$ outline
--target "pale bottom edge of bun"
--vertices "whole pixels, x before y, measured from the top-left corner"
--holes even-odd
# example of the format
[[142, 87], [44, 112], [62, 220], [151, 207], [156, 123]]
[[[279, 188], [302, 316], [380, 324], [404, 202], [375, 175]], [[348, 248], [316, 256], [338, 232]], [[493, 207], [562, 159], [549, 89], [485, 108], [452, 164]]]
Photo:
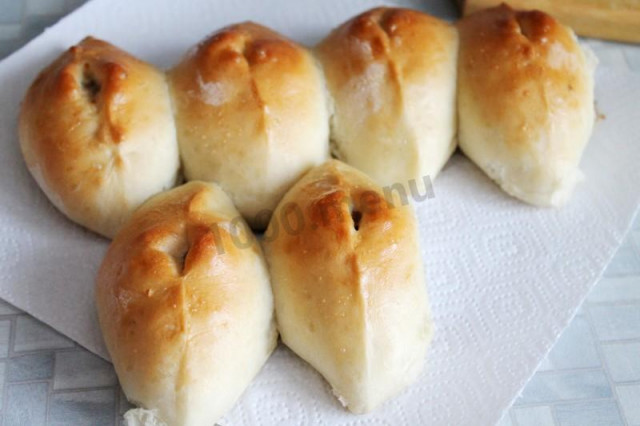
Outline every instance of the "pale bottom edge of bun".
[[528, 204], [539, 207], [559, 208], [566, 204], [570, 198], [577, 184], [584, 180], [584, 174], [580, 169], [576, 168], [570, 171], [567, 171], [562, 179], [556, 181], [548, 191], [535, 191], [525, 188], [518, 181], [521, 179], [515, 179], [499, 167], [485, 163], [485, 167], [480, 167], [488, 176], [492, 180], [507, 194]]
[[424, 343], [423, 350], [412, 360], [407, 363], [408, 366], [402, 377], [386, 389], [382, 389], [378, 386], [371, 388], [363, 395], [354, 394], [352, 395], [346, 395], [335, 387], [333, 382], [324, 373], [320, 366], [302, 357], [288, 345], [283, 341], [286, 346], [318, 372], [319, 372], [325, 382], [329, 384], [332, 393], [343, 408], [356, 415], [362, 415], [370, 413], [376, 410], [389, 401], [395, 398], [407, 388], [416, 382], [425, 369], [427, 351], [431, 343], [433, 334], [433, 327]]
[[529, 192], [521, 191], [519, 187], [508, 183], [504, 183], [499, 186], [508, 194], [528, 204], [538, 207], [558, 208], [564, 206], [568, 202], [571, 197], [576, 185], [583, 180], [583, 174], [579, 171], [577, 171], [574, 178], [569, 180], [568, 182], [549, 193], [537, 192]]
[[413, 371], [402, 381], [396, 384], [393, 389], [381, 397], [376, 398], [370, 401], [353, 401], [343, 395], [323, 376], [324, 380], [329, 383], [332, 393], [340, 403], [342, 407], [346, 409], [350, 412], [357, 415], [363, 415], [368, 414], [376, 410], [382, 405], [398, 396], [401, 392], [416, 382], [424, 368], [424, 362], [419, 362], [417, 366], [412, 369]]

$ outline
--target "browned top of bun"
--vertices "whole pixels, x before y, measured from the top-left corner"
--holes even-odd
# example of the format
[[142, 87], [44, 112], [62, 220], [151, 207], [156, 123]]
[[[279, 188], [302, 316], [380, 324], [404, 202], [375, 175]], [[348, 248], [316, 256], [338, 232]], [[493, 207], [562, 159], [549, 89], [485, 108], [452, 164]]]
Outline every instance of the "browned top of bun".
[[[426, 70], [448, 58], [447, 50], [450, 46], [450, 39], [456, 35], [445, 31], [451, 26], [447, 22], [417, 11], [408, 9], [379, 7], [358, 15], [337, 28], [317, 46], [317, 50], [324, 60], [333, 62], [328, 71], [332, 73], [331, 79], [339, 86], [347, 83], [351, 76], [364, 73], [373, 61], [387, 63], [393, 72], [389, 73], [389, 77], [397, 84], [401, 82], [411, 83], [414, 79], [422, 83]], [[403, 91], [398, 87], [398, 94]]]
[[[174, 347], [176, 340], [184, 340], [191, 333], [206, 332], [206, 328], [197, 331], [193, 326], [206, 326], [207, 318], [212, 312], [228, 310], [227, 298], [242, 299], [241, 291], [248, 291], [246, 287], [234, 285], [235, 269], [241, 266], [243, 260], [262, 255], [261, 251], [246, 225], [240, 219], [236, 224], [234, 234], [227, 224], [239, 216], [228, 199], [220, 201], [216, 191], [212, 191], [210, 184], [191, 182], [169, 192], [158, 194], [138, 209], [112, 242], [98, 274], [97, 295], [102, 303], [102, 317], [119, 322], [119, 327], [103, 327], [104, 339], [118, 350], [111, 355], [124, 357], [121, 362], [156, 368], [161, 361], [154, 358], [183, 349]], [[230, 294], [223, 292], [216, 294], [210, 291], [212, 282], [218, 279], [225, 283]], [[248, 247], [240, 247], [236, 241], [249, 242]], [[169, 345], [166, 353], [163, 344]], [[146, 327], [149, 333], [141, 332]]]
[[[533, 131], [523, 123], [546, 123], [552, 116], [553, 106], [573, 110], [583, 108], [584, 93], [588, 91], [589, 83], [585, 56], [572, 31], [545, 13], [538, 11], [517, 11], [502, 3], [501, 6], [480, 11], [464, 18], [458, 22], [460, 41], [459, 87], [463, 87], [477, 99], [482, 99], [483, 107], [481, 112], [489, 123], [501, 122], [509, 123], [510, 135], [504, 139], [513, 143], [530, 140], [527, 136]], [[517, 111], [527, 112], [528, 118], [517, 116]]]
[[[373, 237], [377, 240], [378, 234], [389, 234], [392, 223], [391, 219], [399, 215], [394, 213], [407, 213], [402, 209], [396, 211], [386, 202], [382, 194], [362, 175], [354, 173], [355, 169], [349, 169], [333, 159], [323, 170], [314, 170], [314, 175], [310, 175], [297, 186], [298, 194], [294, 205], [303, 212], [306, 223], [300, 236], [293, 234], [285, 251], [305, 258], [310, 252], [315, 255], [319, 252], [332, 252], [331, 247], [352, 250], [360, 243], [362, 238]], [[280, 207], [285, 213], [287, 209], [286, 203]], [[357, 261], [354, 253], [350, 261]], [[389, 242], [380, 240], [381, 245]], [[393, 228], [401, 226], [393, 223]], [[349, 174], [347, 180], [344, 174]], [[288, 196], [284, 201], [289, 201]], [[311, 180], [312, 176], [316, 181]]]
[[[412, 255], [400, 262], [394, 260], [407, 246], [395, 244], [399, 238], [414, 238], [416, 223], [411, 207], [394, 198], [387, 199], [385, 193], [364, 174], [340, 161], [331, 160], [306, 174], [287, 194], [279, 205], [265, 234], [265, 246], [271, 248], [275, 247], [293, 258], [299, 258], [300, 262], [291, 262], [291, 268], [298, 268], [298, 277], [311, 272], [316, 273], [346, 275], [349, 279], [336, 281], [355, 286], [359, 285], [360, 276], [370, 272], [377, 277], [378, 283], [388, 283], [384, 280], [405, 266], [404, 261], [415, 260]], [[343, 259], [346, 263], [345, 268], [326, 268], [329, 257], [338, 264]], [[410, 249], [415, 248], [414, 241], [406, 242]], [[395, 282], [400, 287], [407, 283]], [[389, 197], [396, 195], [394, 191]]]
[[328, 158], [328, 111], [321, 72], [310, 53], [304, 47], [269, 29], [249, 21], [221, 29], [194, 48], [168, 74], [176, 110], [177, 133], [186, 178], [217, 182], [227, 191], [240, 211], [252, 226], [262, 230], [267, 223], [258, 215], [265, 210], [273, 210], [286, 190], [309, 168]]
[[[26, 95], [22, 106], [23, 114], [28, 115], [32, 112], [39, 114], [38, 128], [22, 129], [25, 133], [43, 135], [32, 142], [33, 153], [47, 159], [39, 165], [54, 186], [56, 182], [64, 183], [69, 174], [67, 157], [84, 157], [92, 135], [85, 137], [78, 136], [77, 140], [61, 136], [68, 131], [73, 134], [75, 129], [80, 132], [91, 128], [99, 139], [117, 146], [125, 139], [127, 129], [137, 117], [131, 111], [138, 107], [137, 102], [152, 102], [148, 99], [131, 98], [127, 92], [139, 90], [145, 86], [146, 73], [153, 72], [149, 66], [107, 42], [90, 37], [70, 48], [52, 64], [41, 72]], [[65, 185], [59, 190], [81, 191], [99, 183], [104, 177], [100, 168], [77, 166], [78, 175], [76, 185]], [[111, 166], [117, 169], [122, 166], [122, 159], [115, 149]], [[28, 165], [33, 159], [26, 158]]]
[[[252, 142], [257, 134], [265, 133], [271, 117], [264, 106], [279, 113], [296, 114], [297, 107], [282, 90], [299, 91], [305, 89], [308, 80], [292, 78], [292, 76], [307, 75], [309, 71], [308, 53], [298, 44], [267, 28], [252, 22], [245, 22], [224, 28], [210, 36], [189, 52], [186, 58], [170, 72], [176, 102], [180, 103], [181, 114], [205, 128], [211, 125], [234, 128], [233, 123], [225, 123], [215, 117], [236, 118], [244, 123], [255, 123], [256, 128], [245, 129]], [[206, 82], [220, 82], [225, 85], [209, 91], [202, 89]], [[217, 114], [208, 114], [207, 109], [215, 110]], [[268, 138], [263, 138], [265, 143], [269, 142]], [[189, 101], [182, 101], [187, 96]]]
[[343, 23], [318, 44], [315, 51], [324, 69], [327, 87], [332, 96], [331, 139], [335, 156], [366, 173], [381, 185], [387, 185], [428, 175], [435, 177], [454, 149], [456, 68], [458, 36], [455, 26], [423, 13], [407, 9], [382, 7], [367, 11]]
[[[216, 76], [220, 74], [225, 74], [231, 77], [241, 77], [231, 71], [241, 71], [259, 65], [267, 66], [272, 71], [279, 69], [289, 71], [291, 67], [297, 67], [302, 61], [304, 52], [298, 44], [268, 28], [253, 22], [245, 22], [226, 27], [218, 31], [202, 42], [195, 49], [195, 61], [200, 65], [199, 69], [204, 73], [203, 78], [210, 74]], [[216, 81], [220, 78], [212, 78]]]
[[[239, 345], [255, 352], [250, 354], [262, 363], [271, 349], [275, 334], [271, 321], [272, 311], [267, 272], [259, 245], [226, 194], [215, 183], [191, 182], [177, 188], [157, 195], [136, 210], [114, 239], [108, 250], [98, 273], [96, 284], [96, 299], [102, 332], [122, 385], [129, 398], [152, 408], [158, 408], [167, 422], [173, 424], [190, 415], [186, 411], [203, 397], [213, 390], [220, 391], [215, 383], [203, 391], [211, 377], [227, 380], [224, 369], [229, 368], [230, 352]], [[237, 384], [227, 383], [232, 400], [237, 396], [236, 384], [242, 389], [246, 380], [237, 376]], [[254, 374], [255, 365], [246, 362], [243, 367], [248, 375]]]
[[21, 109], [19, 128], [21, 146], [27, 166], [54, 204], [75, 221], [105, 235], [112, 236], [130, 211], [149, 196], [173, 184], [177, 174], [178, 162], [175, 132], [164, 75], [159, 70], [104, 41], [89, 37], [68, 50], [40, 73], [26, 94]]
[[343, 403], [356, 413], [369, 411], [414, 379], [422, 365], [425, 349], [431, 334], [416, 221], [411, 207], [394, 198], [363, 173], [337, 160], [331, 160], [310, 171], [288, 191], [276, 210], [264, 236], [265, 253], [270, 267], [277, 319], [283, 342], [325, 376]]

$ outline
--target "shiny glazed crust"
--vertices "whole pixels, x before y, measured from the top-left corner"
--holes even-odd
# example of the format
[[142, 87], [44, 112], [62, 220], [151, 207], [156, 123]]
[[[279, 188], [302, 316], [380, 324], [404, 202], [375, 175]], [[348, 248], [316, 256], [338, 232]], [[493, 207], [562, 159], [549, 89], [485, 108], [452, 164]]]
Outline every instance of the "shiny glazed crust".
[[273, 210], [286, 191], [304, 172], [328, 159], [328, 108], [321, 73], [309, 52], [298, 44], [258, 24], [247, 22], [225, 28], [215, 33], [197, 46], [177, 65], [168, 73], [175, 105], [178, 139], [186, 179], [213, 181], [221, 185], [229, 194], [239, 210], [253, 228], [264, 229]]
[[334, 154], [340, 159], [365, 172], [381, 185], [406, 184], [408, 180], [429, 176], [434, 179], [455, 149], [456, 117], [455, 104], [458, 37], [455, 27], [446, 22], [417, 11], [397, 8], [376, 8], [350, 19], [331, 32], [314, 50], [323, 66], [334, 109], [331, 121], [331, 137]]
[[517, 11], [504, 5], [479, 12], [459, 20], [460, 49], [458, 88], [459, 144], [463, 152], [510, 194], [532, 204], [544, 206], [559, 206], [567, 200], [580, 176], [578, 166], [582, 152], [590, 136], [594, 120], [593, 93], [595, 61], [590, 54], [582, 49], [572, 31], [544, 13], [537, 11]]
[[19, 121], [20, 144], [27, 167], [51, 202], [72, 220], [107, 237], [112, 237], [133, 210], [150, 196], [175, 185], [179, 166], [179, 159], [172, 111], [167, 87], [163, 73], [152, 66], [101, 40], [86, 38], [79, 44], [70, 48], [40, 73], [29, 89], [22, 104]]
[[283, 342], [320, 372], [327, 380], [342, 403], [355, 413], [370, 411], [414, 380], [421, 370], [432, 331], [415, 219], [411, 207], [395, 200], [393, 205], [388, 203], [381, 189], [364, 174], [337, 160], [331, 160], [308, 173], [288, 192], [277, 208], [265, 235], [265, 252], [270, 269], [278, 325]]
[[145, 408], [158, 410], [160, 418], [168, 424], [181, 426], [213, 424], [231, 407], [260, 369], [276, 345], [276, 334], [269, 277], [260, 247], [226, 194], [213, 183], [192, 182], [154, 197], [137, 210], [111, 243], [97, 276], [96, 301], [102, 333], [127, 399]]

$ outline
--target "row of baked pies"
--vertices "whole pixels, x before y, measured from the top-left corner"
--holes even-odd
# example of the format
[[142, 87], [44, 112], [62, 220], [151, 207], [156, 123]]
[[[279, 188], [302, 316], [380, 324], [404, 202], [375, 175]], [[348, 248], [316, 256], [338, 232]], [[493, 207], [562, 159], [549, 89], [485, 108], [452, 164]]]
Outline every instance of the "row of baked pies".
[[[416, 222], [412, 207], [381, 187], [435, 179], [457, 146], [510, 195], [536, 205], [557, 207], [566, 201], [580, 176], [578, 165], [593, 126], [593, 57], [581, 48], [572, 31], [541, 12], [521, 12], [502, 6], [472, 15], [453, 25], [417, 11], [389, 8], [372, 9], [342, 24], [311, 50], [253, 22], [222, 28], [188, 52], [181, 62], [165, 73], [105, 42], [89, 37], [67, 51], [38, 75], [25, 98], [19, 118], [20, 141], [27, 167], [54, 205], [74, 221], [113, 240], [97, 276], [96, 300], [103, 336], [127, 398], [143, 408], [126, 414], [132, 424], [212, 425], [231, 407], [275, 349], [278, 331], [284, 343], [324, 375], [343, 404], [357, 414], [372, 410], [419, 377], [432, 332]], [[250, 228], [260, 231], [268, 227], [261, 245]], [[190, 182], [172, 189], [184, 179]]]

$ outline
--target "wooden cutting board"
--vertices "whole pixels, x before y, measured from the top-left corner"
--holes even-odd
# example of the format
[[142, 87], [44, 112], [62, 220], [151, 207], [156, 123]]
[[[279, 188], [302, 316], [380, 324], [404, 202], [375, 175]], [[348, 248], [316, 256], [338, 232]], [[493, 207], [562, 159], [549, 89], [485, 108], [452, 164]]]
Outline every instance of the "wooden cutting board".
[[[622, 41], [640, 43], [640, 0], [508, 0], [505, 2], [517, 9], [536, 9], [544, 11], [552, 15], [565, 24], [571, 26], [579, 35]], [[464, 15], [468, 14], [483, 8], [499, 5], [504, 0], [457, 0], [461, 7]]]

